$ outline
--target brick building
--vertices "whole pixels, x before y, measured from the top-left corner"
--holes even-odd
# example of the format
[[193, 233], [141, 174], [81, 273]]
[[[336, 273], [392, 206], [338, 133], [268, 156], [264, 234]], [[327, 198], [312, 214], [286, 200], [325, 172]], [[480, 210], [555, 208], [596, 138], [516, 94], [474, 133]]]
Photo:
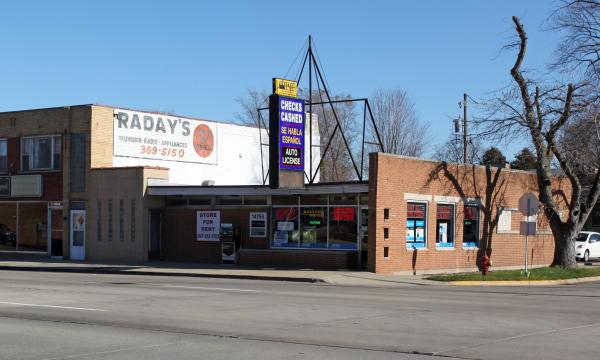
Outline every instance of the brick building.
[[[480, 260], [484, 253], [490, 255], [495, 268], [510, 268], [523, 266], [525, 253], [524, 236], [519, 235], [519, 224], [524, 219], [518, 210], [518, 199], [526, 192], [538, 193], [535, 172], [459, 164], [450, 164], [378, 153], [370, 155], [369, 207], [370, 213], [369, 244], [369, 270], [379, 273], [458, 271], [477, 269]], [[553, 260], [554, 242], [544, 215], [536, 216], [538, 235], [529, 237], [528, 262], [533, 265], [549, 265]], [[553, 186], [559, 204], [565, 205], [565, 200], [570, 196], [568, 182], [556, 177]]]
[[[147, 179], [168, 179], [169, 183], [203, 184], [262, 184], [262, 167], [261, 136], [266, 139], [266, 131], [259, 128], [153, 112], [146, 112], [101, 105], [79, 105], [0, 113], [0, 224], [17, 236], [0, 237], [0, 251], [46, 254], [57, 258], [142, 261], [148, 259], [150, 232], [149, 208], [160, 206], [162, 199], [144, 199]], [[122, 249], [112, 240], [136, 242], [138, 247], [134, 250], [131, 244]], [[99, 229], [93, 229], [90, 219], [94, 219]]]
[[[483, 253], [490, 253], [495, 267], [519, 267], [524, 257], [523, 237], [518, 234], [521, 215], [516, 211], [518, 199], [523, 193], [537, 190], [533, 173], [521, 171], [442, 163], [379, 153], [370, 154], [369, 181], [334, 184], [315, 183], [296, 189], [275, 189], [262, 185], [267, 158], [260, 149], [268, 137], [257, 128], [99, 105], [75, 106], [0, 113], [0, 223], [16, 232], [16, 241], [0, 241], [0, 252], [24, 252], [59, 258], [101, 261], [141, 262], [155, 260], [213, 263], [234, 260], [244, 265], [342, 269], [363, 267], [378, 273], [475, 270]], [[538, 216], [539, 235], [530, 238], [529, 259], [533, 265], [550, 264], [553, 252], [553, 241], [543, 217]], [[569, 190], [556, 178], [557, 197]], [[318, 163], [318, 151], [313, 150], [315, 167]], [[320, 143], [315, 133], [314, 143]]]

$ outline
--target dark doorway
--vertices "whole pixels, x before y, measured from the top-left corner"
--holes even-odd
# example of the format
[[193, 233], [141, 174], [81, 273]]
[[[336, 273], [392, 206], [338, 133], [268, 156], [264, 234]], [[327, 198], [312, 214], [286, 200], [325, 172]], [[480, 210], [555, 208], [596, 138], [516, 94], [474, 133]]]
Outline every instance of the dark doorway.
[[150, 239], [148, 256], [149, 260], [158, 260], [162, 259], [161, 223], [162, 213], [160, 210], [150, 210]]
[[49, 234], [51, 243], [51, 257], [63, 257], [63, 210], [61, 206], [56, 208], [50, 207], [48, 211], [50, 212]]
[[366, 268], [368, 260], [368, 208], [361, 208], [360, 219], [360, 234], [359, 232], [360, 240], [360, 261], [359, 268]]

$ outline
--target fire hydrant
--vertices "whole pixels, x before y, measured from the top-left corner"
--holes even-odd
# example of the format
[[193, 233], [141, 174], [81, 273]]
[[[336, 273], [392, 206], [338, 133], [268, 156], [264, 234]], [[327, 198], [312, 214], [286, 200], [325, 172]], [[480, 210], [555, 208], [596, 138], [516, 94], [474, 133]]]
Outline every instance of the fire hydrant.
[[492, 262], [490, 258], [486, 255], [484, 255], [481, 260], [482, 270], [482, 275], [487, 275], [492, 264]]

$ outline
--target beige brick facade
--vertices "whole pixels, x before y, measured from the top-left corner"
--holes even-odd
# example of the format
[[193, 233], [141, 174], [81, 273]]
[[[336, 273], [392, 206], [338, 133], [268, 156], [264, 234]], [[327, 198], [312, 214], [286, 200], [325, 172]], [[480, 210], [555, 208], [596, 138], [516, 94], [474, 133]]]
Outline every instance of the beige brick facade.
[[[69, 258], [69, 234], [68, 213], [72, 202], [78, 202], [77, 208], [89, 202], [89, 191], [71, 192], [71, 134], [85, 134], [86, 143], [85, 166], [85, 183], [88, 188], [92, 182], [90, 167], [112, 167], [113, 146], [112, 148], [113, 107], [90, 105], [78, 105], [52, 108], [7, 112], [0, 113], [0, 139], [8, 139], [8, 163], [7, 172], [2, 175], [40, 174], [42, 178], [43, 197], [39, 198], [0, 198], [0, 205], [7, 209], [0, 214], [6, 213], [6, 222], [15, 222], [16, 211], [7, 211], [13, 208], [17, 202], [30, 201], [37, 201], [43, 204], [37, 207], [42, 209], [49, 204], [61, 204], [65, 215], [62, 220], [63, 236], [62, 253], [65, 258]], [[21, 143], [24, 136], [61, 135], [61, 169], [23, 172], [21, 162]], [[43, 213], [36, 214], [38, 232], [34, 230], [22, 220], [18, 232], [21, 244], [40, 243], [39, 224], [46, 225], [47, 219]]]
[[160, 168], [136, 167], [127, 168], [100, 168], [92, 169], [87, 213], [86, 260], [142, 262], [148, 259], [149, 220], [148, 209], [164, 207], [163, 198], [149, 198], [146, 194], [146, 186], [148, 178], [161, 179], [168, 179], [168, 169]]

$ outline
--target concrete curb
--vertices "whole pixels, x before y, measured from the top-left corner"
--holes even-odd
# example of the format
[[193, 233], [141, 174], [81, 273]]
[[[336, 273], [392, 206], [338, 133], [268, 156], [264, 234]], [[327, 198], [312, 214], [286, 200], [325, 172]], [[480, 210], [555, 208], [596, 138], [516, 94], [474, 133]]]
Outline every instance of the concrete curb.
[[442, 282], [430, 280], [422, 279], [412, 279], [408, 278], [406, 279], [398, 278], [393, 276], [389, 276], [383, 275], [384, 276], [368, 275], [365, 276], [363, 275], [345, 274], [342, 276], [358, 279], [379, 282], [391, 283], [402, 284], [414, 285], [425, 286], [432, 286], [447, 285]]
[[280, 281], [310, 283], [326, 283], [323, 279], [318, 278], [304, 277], [271, 276], [257, 275], [231, 274], [196, 273], [184, 272], [169, 272], [122, 269], [112, 267], [94, 268], [55, 267], [40, 267], [18, 266], [0, 266], [0, 270], [15, 271], [49, 272], [68, 273], [81, 273], [125, 275], [142, 275], [180, 277], [214, 278], [231, 279], [254, 280]]
[[552, 280], [532, 280], [498, 281], [453, 281], [447, 282], [447, 284], [457, 286], [533, 286], [556, 285], [568, 285], [591, 282], [600, 281], [600, 276], [596, 276], [592, 277], [587, 277], [570, 279]]

